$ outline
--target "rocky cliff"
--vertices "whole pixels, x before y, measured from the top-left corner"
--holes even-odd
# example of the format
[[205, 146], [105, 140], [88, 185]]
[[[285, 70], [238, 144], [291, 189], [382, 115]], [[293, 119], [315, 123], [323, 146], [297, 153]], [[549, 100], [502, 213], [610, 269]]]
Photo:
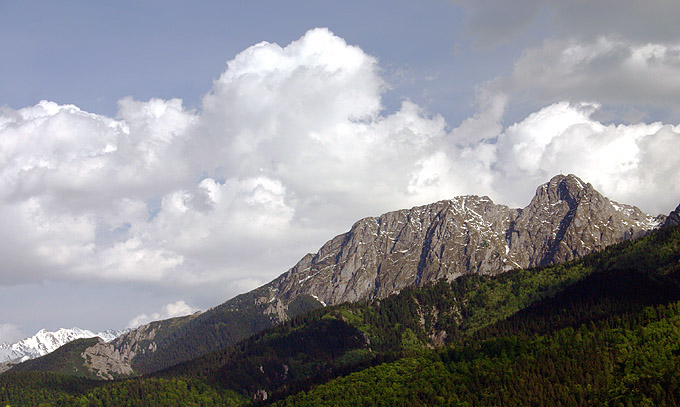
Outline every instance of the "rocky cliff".
[[316, 254], [303, 257], [294, 267], [266, 286], [270, 289], [266, 294], [271, 304], [280, 300], [285, 303], [302, 294], [307, 294], [326, 304], [385, 297], [407, 286], [420, 285], [443, 278], [450, 280], [465, 274], [478, 273], [494, 274], [517, 267], [526, 268], [571, 260], [614, 243], [639, 236], [663, 224], [665, 216], [651, 217], [635, 207], [611, 201], [574, 175], [558, 175], [538, 188], [530, 204], [521, 210], [493, 203], [488, 197], [466, 196], [359, 220], [348, 232], [329, 241]]
[[98, 338], [97, 342], [83, 351], [80, 355], [84, 365], [95, 377], [106, 380], [112, 380], [119, 377], [124, 377], [133, 374], [129, 359], [114, 348], [112, 344]]
[[[36, 358], [50, 353], [60, 347], [74, 340], [84, 338], [101, 337], [105, 342], [110, 342], [118, 336], [124, 333], [124, 331], [115, 330], [111, 330], [95, 333], [89, 330], [73, 327], [75, 328], [62, 328], [56, 331], [49, 331], [42, 329], [31, 337], [23, 339], [15, 343], [11, 344], [0, 343], [0, 362], [6, 362], [7, 368], [12, 364]], [[0, 371], [2, 370], [2, 366], [0, 366]]]

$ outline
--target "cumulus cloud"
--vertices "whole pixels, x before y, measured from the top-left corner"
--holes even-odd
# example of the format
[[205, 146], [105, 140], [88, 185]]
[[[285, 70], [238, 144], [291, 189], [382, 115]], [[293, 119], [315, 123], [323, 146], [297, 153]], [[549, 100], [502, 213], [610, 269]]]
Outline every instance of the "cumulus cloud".
[[[14, 111], [4, 110], [0, 120], [0, 164], [0, 217], [7, 233], [3, 234], [1, 251], [9, 267], [22, 270], [22, 279], [43, 278], [55, 272], [87, 276], [95, 272], [107, 275], [107, 270], [101, 270], [100, 255], [118, 247], [132, 236], [129, 229], [150, 217], [144, 200], [180, 186], [192, 174], [184, 168], [184, 162], [176, 159], [181, 149], [172, 139], [177, 135], [185, 135], [193, 117], [184, 111], [179, 100], [151, 100], [145, 103], [121, 100], [121, 120], [84, 112], [74, 106], [42, 101], [35, 106]], [[131, 258], [144, 259], [170, 257], [163, 249], [145, 247], [140, 251], [134, 241], [126, 246], [133, 251]], [[166, 263], [150, 264], [155, 273]], [[125, 269], [110, 270], [109, 275], [116, 276]], [[12, 277], [4, 281], [12, 283]]]
[[[346, 231], [358, 218], [465, 194], [485, 194], [502, 203], [525, 205], [537, 185], [558, 172], [574, 172], [617, 200], [637, 204], [650, 212], [675, 207], [680, 195], [677, 184], [679, 129], [665, 124], [606, 125], [595, 118], [599, 104], [554, 102], [507, 128], [501, 124], [515, 85], [497, 82], [479, 89], [479, 112], [452, 129], [443, 118], [407, 100], [391, 114], [382, 110], [382, 95], [386, 88], [376, 59], [325, 29], [314, 29], [285, 47], [269, 43], [256, 44], [231, 59], [197, 111], [188, 111], [179, 99], [141, 101], [122, 99], [115, 119], [88, 113], [73, 106], [44, 102], [20, 110], [3, 110], [0, 119], [0, 253], [3, 260], [3, 285], [48, 279], [119, 281], [216, 292], [215, 303], [271, 279], [334, 235]], [[626, 46], [608, 42], [574, 50], [575, 61], [558, 73], [579, 82], [578, 69], [594, 69], [598, 57]], [[639, 49], [647, 69], [661, 60], [662, 69], [670, 69], [674, 51], [667, 47], [660, 51]], [[177, 314], [172, 309], [130, 320], [131, 326]], [[541, 51], [560, 59], [567, 43], [547, 43]], [[539, 57], [528, 54], [517, 65], [514, 82], [521, 83], [528, 62]], [[534, 73], [547, 90], [552, 72]], [[621, 67], [636, 60], [632, 51], [621, 58]], [[193, 312], [184, 302], [173, 308]]]
[[680, 6], [678, 2], [663, 0], [651, 0], [643, 2], [632, 0], [622, 0], [614, 2], [607, 0], [575, 1], [565, 0], [524, 0], [509, 2], [501, 0], [487, 0], [471, 2], [454, 0], [466, 11], [466, 28], [476, 45], [485, 47], [502, 45], [515, 40], [524, 33], [532, 29], [550, 27], [552, 34], [562, 37], [589, 40], [602, 36], [617, 36], [639, 44], [651, 42], [680, 41], [680, 34], [677, 29], [677, 16], [680, 12]]
[[10, 323], [0, 323], [0, 343], [9, 343], [9, 344], [17, 342], [25, 337], [18, 326], [14, 324]]
[[13, 275], [4, 284], [48, 278], [100, 279], [145, 282], [203, 284], [217, 280], [235, 288], [268, 278], [281, 271], [281, 254], [288, 262], [347, 227], [358, 217], [375, 214], [400, 204], [422, 203], [421, 192], [436, 189], [438, 184], [420, 173], [432, 170], [427, 158], [440, 149], [447, 125], [441, 116], [431, 115], [407, 100], [394, 114], [381, 115], [381, 94], [386, 89], [375, 58], [324, 29], [314, 29], [286, 47], [263, 42], [237, 54], [206, 96], [200, 113], [185, 110], [180, 99], [139, 101], [127, 98], [120, 101], [116, 119], [84, 112], [76, 107], [46, 102], [16, 111], [4, 110], [0, 120], [2, 166], [0, 170], [0, 217], [10, 233], [3, 234], [3, 250]]
[[151, 314], [140, 314], [130, 320], [126, 328], [133, 329], [153, 321], [189, 315], [199, 311], [197, 308], [192, 307], [182, 300], [179, 300], [173, 303], [167, 304], [162, 308], [161, 312], [155, 312]]
[[680, 160], [674, 152], [680, 148], [680, 126], [664, 125], [660, 123], [625, 125], [607, 125], [590, 118], [599, 105], [590, 103], [573, 104], [561, 102], [546, 107], [530, 115], [526, 119], [507, 128], [499, 137], [496, 144], [498, 159], [495, 164], [499, 171], [494, 184], [497, 190], [512, 201], [521, 202], [528, 198], [536, 185], [556, 173], [574, 173], [591, 183], [605, 195], [627, 203], [632, 202], [650, 211], [668, 211], [680, 198], [680, 189], [673, 180], [680, 176]]
[[676, 96], [680, 90], [680, 43], [669, 45], [657, 43], [636, 44], [613, 37], [600, 37], [592, 41], [579, 41], [572, 39], [547, 39], [541, 46], [525, 50], [515, 64], [510, 76], [498, 79], [487, 86], [497, 92], [519, 96], [527, 93], [531, 98], [550, 103], [559, 100], [596, 100], [601, 103], [612, 105], [655, 106], [659, 108], [670, 108], [680, 112], [680, 103]]

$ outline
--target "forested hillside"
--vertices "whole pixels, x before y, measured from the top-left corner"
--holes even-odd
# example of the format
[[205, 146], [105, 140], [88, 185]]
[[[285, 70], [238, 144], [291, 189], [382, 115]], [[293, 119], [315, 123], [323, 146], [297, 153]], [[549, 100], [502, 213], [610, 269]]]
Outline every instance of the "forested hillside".
[[668, 227], [635, 241], [626, 242], [563, 265], [508, 272], [495, 277], [474, 275], [417, 289], [411, 288], [386, 299], [317, 309], [250, 338], [230, 348], [173, 367], [150, 377], [104, 384], [52, 374], [10, 373], [0, 376], [0, 401], [14, 405], [111, 405], [236, 405], [249, 403], [287, 405], [597, 405], [677, 405], [680, 401], [680, 304], [680, 227]]
[[363, 370], [290, 397], [276, 405], [423, 405], [515, 406], [538, 405], [594, 405], [674, 406], [680, 403], [680, 296], [680, 255], [678, 228], [666, 230], [630, 244], [623, 244], [587, 258], [581, 264], [595, 268], [595, 272], [552, 297], [537, 302], [510, 317], [474, 333], [457, 344], [437, 352], [423, 352], [419, 355]]
[[523, 334], [495, 337], [466, 346], [450, 348], [439, 352], [424, 352], [420, 355], [369, 368], [277, 402], [276, 406], [354, 406], [386, 405], [433, 406], [527, 406], [531, 405], [554, 406], [602, 406], [676, 406], [680, 398], [680, 303], [646, 308], [641, 312], [616, 316], [582, 325], [576, 329], [568, 327], [546, 335], [536, 336]]

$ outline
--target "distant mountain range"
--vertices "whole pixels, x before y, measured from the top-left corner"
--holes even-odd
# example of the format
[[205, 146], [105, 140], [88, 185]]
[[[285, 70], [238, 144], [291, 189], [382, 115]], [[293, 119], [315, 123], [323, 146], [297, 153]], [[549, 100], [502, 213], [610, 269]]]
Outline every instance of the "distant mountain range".
[[642, 236], [666, 224], [672, 224], [680, 212], [676, 211], [669, 216], [651, 216], [632, 206], [615, 202], [603, 196], [589, 184], [572, 175], [559, 175], [537, 188], [536, 194], [527, 207], [516, 209], [494, 203], [487, 197], [465, 196], [363, 219], [355, 223], [349, 231], [330, 240], [315, 254], [307, 254], [293, 267], [270, 283], [234, 298], [203, 313], [150, 323], [123, 334], [105, 346], [109, 348], [106, 352], [119, 365], [126, 362], [135, 374], [150, 373], [230, 346], [256, 333], [314, 309], [335, 304], [385, 298], [410, 287], [421, 287], [439, 280], [452, 281], [464, 275], [496, 275], [509, 270], [541, 266], [577, 259], [612, 244]]
[[0, 343], [0, 363], [7, 362], [16, 363], [46, 355], [52, 352], [63, 345], [77, 339], [86, 338], [99, 337], [108, 343], [126, 331], [111, 330], [95, 333], [91, 331], [75, 327], [68, 329], [62, 328], [56, 331], [51, 332], [44, 329], [41, 330], [31, 337], [23, 339], [13, 344], [4, 343]]

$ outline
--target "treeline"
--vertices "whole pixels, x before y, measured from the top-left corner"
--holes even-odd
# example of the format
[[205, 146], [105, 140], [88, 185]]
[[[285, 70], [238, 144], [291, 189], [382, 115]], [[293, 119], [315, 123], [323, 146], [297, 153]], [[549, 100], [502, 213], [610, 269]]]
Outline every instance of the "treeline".
[[[132, 366], [135, 371], [141, 374], [147, 374], [215, 351], [229, 347], [249, 337], [255, 333], [272, 327], [279, 322], [276, 318], [263, 312], [263, 306], [256, 304], [256, 299], [266, 290], [261, 288], [256, 290], [240, 295], [200, 315], [176, 318], [177, 323], [159, 330], [160, 335], [156, 336], [154, 340], [157, 346], [157, 351], [139, 354], [134, 358]], [[292, 317], [320, 307], [321, 303], [309, 296], [299, 296], [288, 305], [287, 315]], [[173, 320], [159, 322], [166, 323]]]
[[87, 338], [77, 339], [40, 358], [28, 360], [13, 367], [13, 372], [23, 372], [34, 371], [53, 372], [95, 379], [97, 378], [95, 374], [89, 371], [80, 355], [87, 348], [96, 344], [100, 339], [99, 338]]

